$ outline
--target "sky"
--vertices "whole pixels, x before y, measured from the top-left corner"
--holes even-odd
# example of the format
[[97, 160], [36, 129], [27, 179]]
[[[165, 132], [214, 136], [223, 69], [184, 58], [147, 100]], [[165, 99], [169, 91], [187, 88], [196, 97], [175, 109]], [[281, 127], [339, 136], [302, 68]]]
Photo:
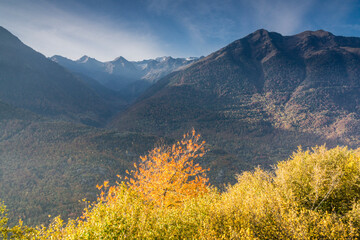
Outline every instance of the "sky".
[[86, 54], [101, 61], [109, 61], [121, 56], [133, 61], [154, 58], [161, 56], [186, 57], [195, 56], [205, 56], [261, 28], [271, 31], [279, 32], [283, 35], [292, 35], [308, 30], [315, 30], [322, 29], [337, 35], [360, 37], [360, 0], [0, 0], [0, 25], [8, 30], [18, 37], [27, 45], [47, 56], [60, 55], [75, 60]]

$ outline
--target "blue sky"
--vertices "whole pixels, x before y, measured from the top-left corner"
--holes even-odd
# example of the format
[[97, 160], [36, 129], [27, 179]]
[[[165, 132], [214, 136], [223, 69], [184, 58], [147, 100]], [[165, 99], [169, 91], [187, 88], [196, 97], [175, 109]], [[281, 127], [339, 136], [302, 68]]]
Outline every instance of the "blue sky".
[[21, 39], [26, 44], [49, 57], [56, 54], [76, 60], [85, 54], [103, 61], [108, 61], [120, 56], [130, 60], [139, 60], [164, 56], [185, 57], [206, 55], [260, 28], [278, 32], [284, 35], [291, 35], [307, 30], [314, 30], [323, 29], [331, 32], [336, 35], [353, 36], [360, 37], [360, 0], [184, 0], [30, 0], [0, 0], [0, 25], [6, 28]]

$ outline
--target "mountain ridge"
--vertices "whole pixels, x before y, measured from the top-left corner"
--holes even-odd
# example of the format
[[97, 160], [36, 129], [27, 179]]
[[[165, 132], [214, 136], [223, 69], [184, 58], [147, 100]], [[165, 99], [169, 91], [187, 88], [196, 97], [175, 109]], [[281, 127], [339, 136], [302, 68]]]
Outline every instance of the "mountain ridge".
[[[154, 83], [159, 79], [170, 73], [188, 65], [198, 60], [198, 58], [183, 58], [161, 57], [154, 59], [150, 59], [139, 61], [127, 61], [124, 57], [120, 56], [111, 61], [101, 62], [93, 58], [91, 58], [85, 55], [79, 59], [74, 61], [58, 55], [54, 55], [51, 59], [74, 73], [79, 73], [85, 75], [94, 79], [109, 89], [120, 92], [129, 100], [133, 100], [141, 94], [146, 88]], [[135, 92], [129, 95], [128, 92]]]
[[[129, 131], [141, 131], [157, 135], [174, 136], [180, 135], [184, 130], [194, 127], [204, 135], [211, 145], [237, 157], [233, 160], [238, 167], [245, 162], [251, 164], [262, 164], [269, 166], [295, 150], [298, 145], [309, 147], [326, 143], [330, 146], [338, 144], [355, 147], [359, 145], [360, 113], [359, 109], [360, 97], [360, 57], [357, 53], [360, 48], [360, 38], [350, 38], [338, 36], [322, 30], [305, 32], [292, 36], [282, 36], [281, 34], [260, 29], [232, 43], [189, 66], [184, 70], [176, 72], [163, 78], [150, 88], [131, 106], [122, 114], [114, 118], [108, 127]], [[264, 149], [262, 158], [256, 153]]]

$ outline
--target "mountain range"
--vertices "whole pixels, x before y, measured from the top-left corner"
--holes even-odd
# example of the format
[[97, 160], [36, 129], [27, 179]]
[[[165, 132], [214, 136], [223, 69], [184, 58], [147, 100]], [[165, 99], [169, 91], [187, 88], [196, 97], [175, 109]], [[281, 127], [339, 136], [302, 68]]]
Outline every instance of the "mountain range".
[[104, 86], [112, 90], [120, 93], [125, 99], [132, 100], [139, 96], [145, 89], [161, 78], [172, 72], [180, 69], [198, 60], [199, 59], [194, 57], [186, 58], [161, 57], [153, 59], [138, 61], [127, 61], [124, 57], [119, 57], [112, 61], [102, 62], [88, 56], [84, 56], [75, 61], [66, 58], [58, 55], [49, 58], [53, 61], [59, 64], [76, 74], [81, 74], [94, 79]]
[[86, 198], [94, 201], [97, 193], [95, 185], [105, 180], [117, 181], [116, 174], [123, 175], [138, 159], [156, 144], [171, 143], [193, 128], [206, 140], [208, 152], [199, 164], [209, 169], [210, 182], [220, 187], [225, 183], [234, 182], [236, 173], [259, 166], [269, 168], [278, 161], [285, 159], [301, 145], [304, 149], [323, 144], [328, 146], [343, 145], [358, 147], [360, 139], [360, 71], [360, 38], [336, 36], [326, 31], [307, 31], [290, 37], [261, 29], [203, 58], [185, 59], [166, 57], [135, 62], [128, 61], [121, 57], [109, 62], [101, 62], [86, 56], [74, 61], [58, 56], [49, 59], [27, 46], [4, 28], [0, 28], [0, 197], [9, 207], [12, 219], [22, 217], [28, 225], [46, 222], [48, 214], [76, 217], [83, 205], [77, 201]]

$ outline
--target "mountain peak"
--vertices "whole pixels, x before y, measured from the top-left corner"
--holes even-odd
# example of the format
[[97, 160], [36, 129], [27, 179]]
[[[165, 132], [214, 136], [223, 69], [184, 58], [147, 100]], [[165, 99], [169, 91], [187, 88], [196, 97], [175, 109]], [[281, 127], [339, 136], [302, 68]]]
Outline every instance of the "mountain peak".
[[157, 57], [155, 60], [159, 62], [163, 62], [168, 60], [173, 58], [170, 56], [163, 56], [161, 57]]
[[252, 34], [256, 35], [254, 34], [259, 34], [264, 35], [265, 34], [269, 34], [269, 31], [265, 29], [259, 29], [257, 30]]
[[77, 60], [75, 61], [81, 63], [85, 63], [91, 60], [97, 60], [86, 55], [83, 56]]
[[257, 38], [257, 39], [261, 38], [265, 38], [263, 37], [268, 38], [269, 36], [269, 31], [268, 31], [264, 29], [258, 29], [258, 30], [248, 35], [248, 37], [253, 38]]
[[304, 38], [311, 36], [320, 37], [318, 38], [329, 37], [334, 37], [334, 35], [330, 32], [320, 29], [321, 30], [311, 31], [305, 31], [294, 36], [296, 36]]
[[128, 62], [124, 57], [120, 56], [116, 58], [111, 62]]
[[53, 55], [53, 56], [49, 58], [51, 60], [55, 62], [59, 63], [59, 61], [67, 60], [71, 61], [69, 59], [59, 55]]
[[258, 45], [258, 44], [262, 45], [265, 43], [271, 43], [271, 46], [274, 40], [275, 42], [282, 37], [282, 35], [278, 33], [274, 32], [270, 32], [264, 29], [260, 29], [246, 36], [245, 39], [246, 39], [253, 44]]

